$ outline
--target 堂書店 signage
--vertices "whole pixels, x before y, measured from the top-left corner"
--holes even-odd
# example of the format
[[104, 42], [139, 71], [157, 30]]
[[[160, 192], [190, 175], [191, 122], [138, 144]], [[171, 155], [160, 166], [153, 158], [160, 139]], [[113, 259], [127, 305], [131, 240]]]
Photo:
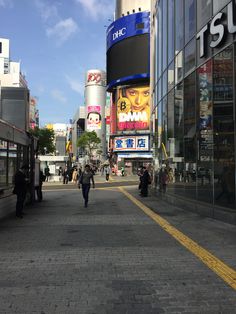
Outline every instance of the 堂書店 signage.
[[206, 46], [205, 48], [206, 42], [206, 36], [208, 32], [209, 31], [211, 35], [215, 36], [210, 43], [210, 48], [214, 48], [218, 46], [222, 43], [223, 39], [227, 32], [231, 34], [236, 32], [236, 26], [234, 23], [234, 14], [233, 1], [231, 1], [227, 6], [227, 27], [223, 25], [222, 21], [225, 17], [225, 13], [221, 12], [217, 13], [210, 22], [206, 25], [197, 33], [196, 38], [199, 39], [200, 45], [200, 58], [204, 57], [204, 56], [206, 52]]

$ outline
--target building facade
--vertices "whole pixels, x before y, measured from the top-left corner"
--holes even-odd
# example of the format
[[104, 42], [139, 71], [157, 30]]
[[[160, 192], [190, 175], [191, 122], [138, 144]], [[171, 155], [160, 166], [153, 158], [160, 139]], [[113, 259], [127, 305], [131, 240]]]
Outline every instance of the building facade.
[[16, 197], [12, 194], [14, 177], [15, 172], [24, 164], [29, 165], [29, 187], [27, 195], [27, 201], [33, 201], [35, 196], [35, 152], [37, 144], [37, 140], [29, 134], [29, 105], [30, 95], [25, 78], [20, 71], [20, 63], [10, 61], [10, 48], [9, 39], [0, 38], [0, 217], [3, 217], [11, 212], [15, 210]]
[[[89, 132], [95, 131], [98, 137], [100, 138], [101, 142], [102, 159], [105, 160], [106, 156], [106, 139], [105, 135], [106, 129], [105, 115], [106, 99], [106, 72], [101, 70], [95, 69], [87, 71], [85, 79], [85, 107], [86, 113], [85, 126], [85, 130]], [[97, 159], [96, 152], [94, 152], [94, 158]]]
[[1, 38], [0, 39], [0, 84], [1, 86], [10, 87], [23, 87], [27, 88], [27, 82], [25, 77], [22, 73], [20, 69], [20, 62], [14, 62], [10, 60], [10, 43], [9, 39]]
[[116, 20], [121, 17], [140, 12], [149, 11], [151, 10], [151, 3], [150, 1], [140, 0], [116, 0], [115, 21]]
[[208, 204], [207, 214], [212, 217], [221, 217], [228, 211], [232, 221], [236, 224], [235, 179], [236, 127], [236, 98], [235, 88], [236, 76], [235, 72], [236, 56], [236, 9], [235, 1], [223, 0], [158, 0], [152, 9], [153, 23], [154, 28], [152, 34], [155, 44], [153, 57], [151, 62], [156, 74], [152, 76], [153, 119], [155, 123], [155, 157], [159, 159], [159, 163], [167, 166], [171, 173], [168, 193], [176, 198], [182, 196], [198, 204], [198, 209]]
[[150, 83], [150, 5], [151, 1], [116, 1], [116, 20], [107, 28], [107, 89], [111, 94], [110, 129], [110, 149], [113, 155], [117, 157], [118, 168], [126, 166], [127, 173], [136, 173], [139, 167], [152, 161], [150, 132], [151, 133]]

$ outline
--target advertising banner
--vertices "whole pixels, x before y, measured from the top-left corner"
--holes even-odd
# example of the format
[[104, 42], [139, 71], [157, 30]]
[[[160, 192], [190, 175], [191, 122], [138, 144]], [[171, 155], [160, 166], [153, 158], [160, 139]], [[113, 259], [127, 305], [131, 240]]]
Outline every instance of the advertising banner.
[[132, 130], [149, 130], [150, 126], [150, 86], [131, 86], [123, 88], [117, 88], [117, 100], [116, 104], [117, 112], [117, 131]]
[[101, 128], [101, 107], [100, 105], [92, 106], [88, 105], [87, 110], [88, 110], [87, 119], [87, 130], [91, 131], [96, 130], [100, 130]]
[[36, 116], [37, 98], [35, 97], [31, 97], [30, 99], [29, 114], [29, 118], [30, 128], [33, 129], [37, 126], [36, 119], [37, 117]]
[[131, 136], [115, 137], [114, 140], [114, 147], [113, 151], [137, 151], [135, 152], [142, 151], [148, 151], [149, 149], [149, 137], [148, 135], [144, 135], [142, 136]]
[[209, 61], [201, 67], [200, 67], [198, 71], [199, 81], [200, 92], [199, 107], [199, 119], [198, 123], [199, 137], [199, 145], [200, 161], [210, 161], [212, 157], [213, 141], [212, 115], [212, 100], [211, 96], [212, 88], [212, 78], [211, 74], [212, 70], [212, 65], [211, 61]]

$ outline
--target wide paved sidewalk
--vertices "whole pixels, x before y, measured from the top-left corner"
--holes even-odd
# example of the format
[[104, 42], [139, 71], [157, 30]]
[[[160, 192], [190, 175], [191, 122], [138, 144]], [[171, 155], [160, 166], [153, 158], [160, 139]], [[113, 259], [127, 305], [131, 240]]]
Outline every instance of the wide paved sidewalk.
[[[44, 201], [27, 208], [25, 218], [17, 220], [13, 216], [0, 220], [0, 313], [21, 313], [27, 314], [36, 313], [115, 314], [126, 313], [130, 314], [187, 313], [221, 313], [230, 314], [236, 313], [236, 290], [213, 270], [214, 264], [208, 266], [184, 244], [192, 240], [197, 242], [201, 247], [206, 249], [205, 257], [208, 251], [231, 269], [236, 269], [236, 227], [192, 214], [163, 203], [155, 197], [141, 199], [138, 195], [137, 187], [118, 188], [98, 186], [95, 190], [91, 189], [88, 209], [84, 208], [81, 193], [78, 189], [44, 191]], [[183, 236], [182, 243], [175, 238], [178, 230]]]

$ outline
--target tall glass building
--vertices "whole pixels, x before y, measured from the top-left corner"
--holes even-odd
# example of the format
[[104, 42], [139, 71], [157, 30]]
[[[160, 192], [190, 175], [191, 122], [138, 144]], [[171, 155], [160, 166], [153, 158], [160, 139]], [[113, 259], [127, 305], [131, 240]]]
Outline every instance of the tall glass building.
[[153, 10], [152, 17], [154, 21], [155, 53], [155, 74], [153, 78], [153, 112], [155, 124], [155, 134], [154, 138], [156, 155], [159, 160], [160, 164], [166, 164], [169, 172], [169, 186], [167, 196], [173, 199], [189, 200], [192, 207], [199, 211], [204, 211], [209, 216], [218, 218], [225, 217], [227, 212], [232, 223], [236, 223], [235, 178], [236, 128], [236, 73], [235, 69], [236, 61], [236, 1], [222, 0], [158, 0]]

